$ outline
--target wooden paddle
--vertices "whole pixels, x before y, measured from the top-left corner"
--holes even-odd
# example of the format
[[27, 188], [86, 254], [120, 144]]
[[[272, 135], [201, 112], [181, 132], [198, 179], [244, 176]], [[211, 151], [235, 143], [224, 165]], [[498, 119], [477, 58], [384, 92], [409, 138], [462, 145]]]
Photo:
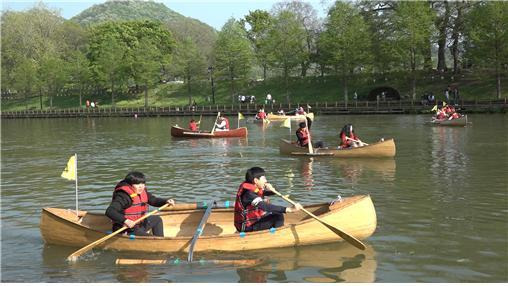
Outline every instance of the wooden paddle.
[[[359, 240], [347, 233], [325, 222], [315, 215], [307, 210], [303, 208], [302, 207], [302, 211], [303, 211], [307, 214], [321, 223], [336, 234], [354, 246], [362, 250], [365, 250], [366, 246]], [[284, 196], [272, 187], [272, 188], [268, 190], [271, 191], [281, 197], [285, 200], [294, 205], [298, 204], [297, 203], [293, 201], [286, 196]]]
[[[94, 248], [96, 246], [111, 238], [127, 229], [129, 227], [125, 226], [116, 231], [96, 241], [91, 243], [80, 249], [69, 255], [67, 258], [68, 261], [76, 261], [79, 256]], [[134, 224], [136, 224], [156, 213], [164, 209], [170, 205], [169, 203], [168, 203], [153, 211], [146, 214], [140, 218], [134, 221]]]
[[[121, 258], [117, 258], [114, 264], [121, 265], [138, 265], [143, 264], [147, 265], [148, 264], [157, 265], [164, 264], [168, 263], [179, 264], [179, 258], [172, 261], [168, 259], [135, 259]], [[222, 260], [200, 260], [199, 263], [208, 264], [208, 263], [213, 264], [221, 265], [244, 266], [253, 266], [259, 264], [264, 261], [261, 259], [243, 259], [239, 260], [233, 259], [224, 259], [226, 260], [220, 259]]]
[[188, 258], [187, 260], [188, 262], [192, 262], [193, 258], [193, 252], [195, 244], [196, 244], [197, 240], [203, 231], [206, 224], [206, 222], [210, 214], [211, 214], [212, 208], [215, 203], [213, 200], [208, 203], [208, 206], [196, 230], [191, 241], [189, 248]]
[[346, 139], [359, 143], [363, 143], [365, 145], [370, 145], [362, 141], [350, 138], [347, 136], [346, 137], [345, 135]]
[[308, 130], [309, 141], [308, 144], [308, 149], [310, 154], [313, 154], [314, 152], [312, 144], [311, 136], [307, 117], [305, 117], [306, 127]]
[[220, 112], [218, 112], [218, 114], [214, 123], [211, 133], [213, 136], [216, 126], [217, 120], [220, 116]]

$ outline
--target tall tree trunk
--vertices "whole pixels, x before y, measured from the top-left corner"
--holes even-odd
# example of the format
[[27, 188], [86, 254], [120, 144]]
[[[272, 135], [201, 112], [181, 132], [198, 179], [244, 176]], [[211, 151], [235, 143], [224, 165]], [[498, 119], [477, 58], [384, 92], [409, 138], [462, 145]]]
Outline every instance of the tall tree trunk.
[[82, 104], [82, 99], [83, 87], [84, 86], [80, 85], [79, 92], [79, 105], [81, 108]]
[[288, 86], [289, 86], [288, 83], [288, 68], [286, 65], [284, 68], [285, 90], [286, 92], [286, 100], [288, 104], [290, 104], [290, 100]]
[[453, 59], [453, 70], [454, 74], [458, 74], [460, 72], [459, 57], [459, 38], [462, 28], [462, 12], [463, 6], [460, 2], [456, 2], [457, 16], [454, 23], [452, 35], [452, 40], [453, 42], [451, 47], [450, 48]]
[[148, 81], [145, 81], [145, 89], [144, 87], [145, 91], [145, 108], [148, 108]]
[[231, 85], [230, 89], [231, 87], [231, 92], [232, 104], [234, 104], [234, 81], [233, 72], [230, 68], [230, 77]]
[[497, 61], [496, 66], [496, 76], [497, 78], [496, 85], [497, 99], [501, 99], [501, 78], [500, 65], [499, 61]]
[[190, 80], [191, 78], [190, 74], [187, 74], [187, 79], [186, 77], [187, 85], [187, 90], [189, 98], [189, 105], [192, 105], [192, 99], [191, 88], [191, 84]]
[[263, 66], [263, 81], [266, 81], [267, 71], [267, 65], [265, 64], [261, 65]]
[[438, 44], [438, 55], [437, 70], [440, 72], [447, 71], [445, 51], [446, 51], [447, 30], [450, 14], [449, 6], [447, 1], [443, 2], [445, 10], [443, 17], [437, 20], [437, 25], [439, 29]]
[[412, 82], [412, 99], [415, 100], [416, 100], [416, 51], [413, 49], [412, 48], [411, 55], [411, 64]]
[[348, 102], [348, 78], [347, 73], [345, 70], [343, 73], [344, 89], [344, 99], [345, 105], [347, 108]]
[[114, 90], [114, 81], [111, 81], [111, 100], [112, 106], [114, 109], [115, 105]]
[[43, 108], [42, 91], [42, 88], [40, 87], [39, 86], [39, 90], [40, 106], [41, 111]]

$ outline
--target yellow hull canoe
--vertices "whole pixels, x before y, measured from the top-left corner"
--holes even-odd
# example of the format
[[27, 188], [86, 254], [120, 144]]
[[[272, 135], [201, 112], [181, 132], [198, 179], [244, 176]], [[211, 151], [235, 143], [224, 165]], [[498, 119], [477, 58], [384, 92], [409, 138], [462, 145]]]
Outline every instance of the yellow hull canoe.
[[[249, 250], [319, 244], [343, 240], [319, 222], [302, 212], [290, 213], [285, 215], [285, 225], [273, 231], [268, 230], [244, 233], [238, 233], [234, 227], [233, 220], [234, 212], [232, 208], [218, 208], [213, 210], [199, 239], [194, 248], [194, 252], [217, 251], [235, 252]], [[170, 253], [179, 252], [188, 252], [189, 245], [193, 235], [204, 213], [205, 209], [189, 209], [187, 210], [164, 211], [158, 214], [162, 218], [164, 226], [164, 237], [143, 237], [137, 236], [133, 238], [126, 235], [119, 235], [100, 244], [97, 248], [110, 249], [121, 251], [136, 251]], [[46, 243], [51, 244], [73, 246], [78, 248], [89, 244], [107, 235], [111, 228], [111, 222], [105, 215], [80, 211], [77, 218], [75, 211], [55, 208], [44, 208], [41, 215], [40, 228], [43, 239]], [[345, 198], [331, 206], [327, 203], [307, 206], [306, 208], [326, 222], [342, 230], [359, 239], [364, 239], [372, 235], [376, 229], [377, 221], [375, 210], [371, 199], [368, 195]]]
[[[314, 148], [315, 153], [321, 154], [333, 157], [346, 158], [385, 158], [394, 157], [396, 153], [396, 147], [393, 139], [388, 139], [386, 140], [377, 142], [361, 147], [343, 149], [333, 148]], [[285, 139], [281, 139], [279, 146], [280, 154], [291, 155], [302, 155], [308, 152], [308, 148], [298, 146], [297, 144]]]
[[308, 113], [305, 115], [279, 115], [271, 113], [267, 115], [267, 119], [271, 121], [283, 121], [289, 118], [292, 120], [305, 120], [307, 115], [313, 122], [314, 120], [314, 113]]

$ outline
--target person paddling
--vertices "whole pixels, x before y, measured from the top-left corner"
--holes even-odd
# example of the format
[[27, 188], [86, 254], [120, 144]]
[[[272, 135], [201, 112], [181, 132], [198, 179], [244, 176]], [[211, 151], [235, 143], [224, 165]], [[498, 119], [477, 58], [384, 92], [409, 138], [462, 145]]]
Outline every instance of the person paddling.
[[191, 119], [189, 123], [189, 129], [192, 131], [198, 131], [199, 129], [199, 127], [198, 127], [200, 123], [195, 121], [194, 119]]
[[267, 182], [264, 169], [257, 167], [253, 167], [247, 170], [245, 177], [245, 181], [239, 186], [236, 197], [235, 206], [234, 225], [239, 232], [248, 232], [280, 227], [284, 225], [284, 213], [288, 213], [295, 212], [302, 209], [301, 205], [297, 204], [293, 207], [286, 207], [270, 204], [265, 197], [275, 194], [272, 190], [274, 190], [273, 186]]
[[220, 115], [220, 116], [217, 123], [216, 124], [216, 129], [221, 131], [225, 131], [229, 130], [230, 126], [229, 124], [229, 120], [225, 117], [222, 115]]
[[309, 141], [309, 131], [305, 122], [300, 122], [299, 124], [299, 128], [296, 132], [297, 140], [298, 145], [302, 147], [308, 147]]
[[140, 172], [134, 171], [127, 174], [125, 178], [117, 184], [114, 190], [112, 201], [106, 211], [106, 216], [110, 218], [113, 223], [112, 231], [115, 231], [125, 226], [129, 227], [125, 232], [130, 235], [133, 234], [139, 236], [164, 236], [163, 225], [162, 219], [158, 216], [151, 216], [137, 224], [133, 222], [148, 212], [149, 205], [157, 207], [161, 207], [167, 203], [171, 206], [175, 204], [174, 199], [163, 199], [155, 196], [148, 192], [145, 185], [146, 181], [145, 175]]
[[341, 142], [339, 147], [341, 148], [345, 148], [360, 147], [366, 145], [365, 143], [360, 140], [360, 139], [354, 132], [352, 124], [346, 124], [342, 129], [340, 133]]

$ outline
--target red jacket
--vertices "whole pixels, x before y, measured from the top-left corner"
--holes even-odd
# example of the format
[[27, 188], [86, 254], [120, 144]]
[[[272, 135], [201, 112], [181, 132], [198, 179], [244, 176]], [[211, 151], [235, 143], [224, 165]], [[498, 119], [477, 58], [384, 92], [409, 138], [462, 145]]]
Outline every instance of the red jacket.
[[[304, 146], [308, 144], [309, 142], [309, 132], [307, 128], [299, 128], [297, 131], [298, 142], [300, 146]], [[301, 136], [298, 136], [299, 135]]]
[[351, 132], [351, 136], [347, 136], [344, 132], [341, 132], [340, 135], [341, 139], [341, 143], [340, 147], [342, 148], [346, 148], [351, 147], [351, 140], [347, 139], [346, 137], [348, 137], [352, 139], [359, 140], [359, 138], [353, 133], [355, 132]]
[[238, 231], [245, 231], [245, 228], [250, 227], [266, 215], [265, 211], [257, 207], [250, 205], [244, 207], [241, 200], [242, 194], [246, 191], [250, 191], [256, 193], [259, 197], [264, 198], [264, 191], [259, 189], [253, 184], [247, 182], [243, 182], [240, 186], [237, 192], [235, 204], [235, 208], [234, 221], [235, 226]]
[[195, 122], [190, 122], [189, 125], [189, 129], [192, 131], [198, 131], [197, 123]]
[[124, 191], [129, 195], [132, 200], [132, 205], [125, 210], [125, 218], [134, 221], [146, 214], [148, 211], [149, 206], [148, 205], [148, 196], [145, 188], [142, 193], [138, 195], [133, 187], [129, 185], [123, 185], [115, 187], [115, 191]]

